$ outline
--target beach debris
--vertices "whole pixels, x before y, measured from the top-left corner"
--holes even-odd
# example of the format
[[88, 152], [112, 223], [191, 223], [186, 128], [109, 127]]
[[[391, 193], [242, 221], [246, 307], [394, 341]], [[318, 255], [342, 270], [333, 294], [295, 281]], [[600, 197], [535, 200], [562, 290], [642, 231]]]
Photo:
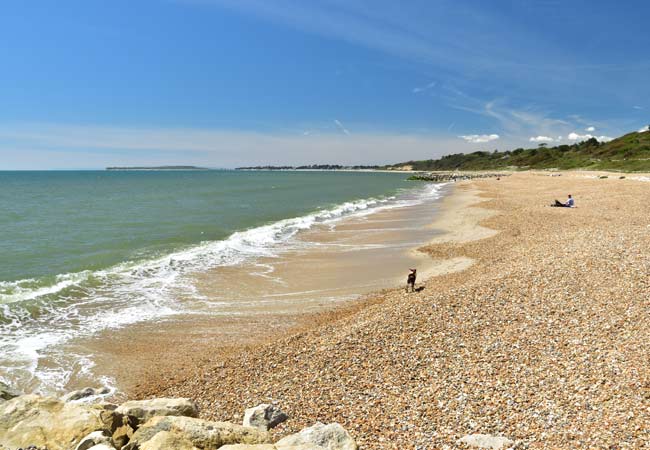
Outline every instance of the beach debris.
[[0, 402], [8, 400], [10, 400], [21, 395], [22, 395], [22, 393], [2, 382], [0, 382]]
[[142, 423], [155, 416], [177, 416], [198, 417], [198, 408], [195, 402], [187, 398], [156, 398], [147, 400], [136, 400], [128, 401], [120, 405], [114, 412], [137, 419], [137, 423]]
[[[111, 441], [110, 435], [104, 430], [99, 430], [91, 433], [86, 436], [79, 442], [75, 448], [75, 450], [88, 450], [100, 444], [110, 445]], [[109, 448], [113, 448], [111, 445]]]
[[506, 173], [468, 172], [429, 172], [427, 173], [419, 173], [410, 176], [407, 180], [412, 181], [426, 181], [438, 183], [447, 182], [453, 182], [476, 179], [489, 178], [495, 178], [499, 179], [510, 175]]
[[311, 427], [305, 428], [296, 434], [290, 435], [278, 441], [275, 445], [278, 450], [288, 450], [293, 446], [318, 446], [328, 450], [357, 450], [357, 444], [348, 432], [338, 423], [325, 424], [318, 422]]
[[264, 431], [271, 429], [288, 419], [288, 415], [283, 412], [276, 406], [269, 404], [261, 404], [255, 407], [246, 409], [244, 415], [243, 426], [247, 426], [257, 428]]
[[506, 449], [514, 445], [514, 441], [502, 436], [496, 436], [485, 434], [470, 434], [472, 435], [467, 435], [461, 438], [458, 442], [471, 447], [496, 450]]
[[86, 388], [79, 390], [72, 391], [60, 398], [62, 401], [67, 402], [76, 401], [93, 397], [105, 395], [110, 393], [110, 389], [108, 387], [94, 388], [90, 387], [86, 387]]
[[[190, 441], [193, 446], [203, 449], [215, 449], [228, 444], [258, 444], [270, 442], [270, 435], [266, 432], [250, 427], [246, 427], [226, 422], [215, 422], [184, 416], [157, 416], [150, 419], [138, 428], [129, 442], [122, 450], [138, 450], [144, 448], [157, 448], [155, 447], [144, 447], [144, 444], [153, 439], [161, 432], [169, 432], [180, 440], [184, 439]], [[169, 440], [173, 437], [165, 435], [157, 439]]]

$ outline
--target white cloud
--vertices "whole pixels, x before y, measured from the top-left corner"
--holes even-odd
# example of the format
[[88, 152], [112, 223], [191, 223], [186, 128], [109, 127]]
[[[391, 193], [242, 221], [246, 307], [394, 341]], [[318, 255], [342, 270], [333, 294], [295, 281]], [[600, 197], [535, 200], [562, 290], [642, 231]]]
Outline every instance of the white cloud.
[[602, 136], [594, 136], [590, 134], [586, 134], [582, 135], [575, 132], [573, 132], [568, 135], [568, 139], [574, 141], [584, 141], [592, 138], [596, 138], [599, 142], [608, 142], [612, 140], [613, 140], [613, 138], [608, 136], [600, 135]]
[[431, 82], [425, 86], [421, 87], [416, 87], [412, 89], [412, 91], [414, 94], [422, 92], [433, 88], [437, 85], [437, 81], [433, 81]]
[[458, 137], [468, 142], [473, 143], [485, 143], [493, 141], [498, 139], [501, 137], [497, 134], [492, 134], [488, 135], [485, 134], [481, 135], [463, 135]]
[[589, 132], [593, 132], [595, 131], [595, 127], [594, 126], [590, 126], [586, 128], [585, 131]]
[[552, 137], [544, 136], [539, 135], [541, 136], [530, 137], [529, 141], [532, 142], [542, 143], [545, 142], [554, 142], [554, 140]]
[[337, 126], [344, 134], [349, 135], [351, 134], [348, 129], [346, 129], [344, 125], [337, 119], [334, 119], [334, 122]]
[[638, 129], [638, 133], [641, 133], [650, 131], [650, 126], [646, 126], [644, 127], [639, 130]]

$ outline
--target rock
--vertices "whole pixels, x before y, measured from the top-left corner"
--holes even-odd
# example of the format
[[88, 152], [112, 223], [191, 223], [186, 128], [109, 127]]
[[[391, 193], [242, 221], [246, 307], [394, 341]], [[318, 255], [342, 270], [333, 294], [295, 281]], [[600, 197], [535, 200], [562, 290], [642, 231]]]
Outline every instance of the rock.
[[223, 446], [218, 450], [277, 450], [277, 446], [270, 444], [259, 444], [255, 445], [239, 444], [229, 445]]
[[246, 409], [244, 415], [243, 426], [247, 426], [257, 428], [261, 430], [266, 431], [274, 427], [288, 419], [288, 415], [283, 412], [278, 408], [273, 405], [267, 404], [261, 404], [255, 407]]
[[139, 449], [144, 450], [200, 450], [193, 446], [191, 441], [182, 436], [177, 435], [167, 431], [163, 431], [158, 433], [150, 440], [144, 443]]
[[6, 400], [10, 400], [21, 395], [22, 395], [22, 393], [12, 388], [8, 385], [2, 382], [0, 382], [0, 401]]
[[96, 446], [99, 444], [110, 444], [111, 440], [110, 436], [107, 431], [99, 430], [100, 431], [95, 431], [89, 434], [80, 441], [75, 448], [75, 450], [87, 450], [94, 446]]
[[99, 404], [105, 409], [101, 412], [100, 417], [105, 426], [105, 429], [110, 432], [114, 444], [118, 449], [125, 445], [132, 436], [137, 426], [137, 419], [116, 412], [117, 405], [106, 404]]
[[261, 444], [270, 442], [270, 437], [268, 433], [251, 427], [247, 427], [225, 422], [213, 422], [190, 417], [178, 416], [155, 416], [138, 428], [129, 442], [122, 450], [138, 450], [143, 448], [144, 444], [153, 439], [158, 434], [162, 432], [168, 432], [179, 438], [184, 438], [190, 441], [192, 445], [203, 450], [212, 450], [228, 444]]
[[484, 434], [474, 434], [470, 435], [466, 435], [458, 441], [471, 447], [496, 450], [509, 448], [515, 443], [511, 440], [502, 436], [496, 436]]
[[98, 444], [94, 446], [89, 448], [88, 450], [117, 450], [111, 445], [110, 445], [102, 443], [103, 444]]
[[278, 450], [289, 450], [293, 447], [305, 446], [301, 448], [316, 448], [321, 447], [327, 450], [357, 450], [357, 445], [349, 433], [338, 423], [334, 423], [326, 425], [318, 422], [311, 427], [305, 428], [296, 434], [290, 435], [282, 439], [275, 444]]
[[79, 400], [85, 398], [108, 394], [110, 393], [110, 389], [106, 387], [96, 389], [94, 388], [88, 387], [83, 389], [70, 392], [62, 397], [61, 398], [62, 401], [67, 402]]
[[102, 430], [105, 426], [100, 417], [103, 410], [100, 406], [76, 403], [66, 403], [54, 398], [42, 397], [35, 395], [24, 395], [0, 404], [0, 442], [8, 448], [19, 448], [26, 445], [33, 445], [39, 447], [45, 447], [49, 450], [68, 450], [75, 447], [83, 438], [93, 431]]
[[136, 418], [138, 423], [142, 423], [155, 416], [177, 416], [198, 417], [198, 408], [195, 402], [186, 398], [156, 398], [148, 400], [140, 400], [128, 401], [119, 406], [116, 410], [117, 413]]

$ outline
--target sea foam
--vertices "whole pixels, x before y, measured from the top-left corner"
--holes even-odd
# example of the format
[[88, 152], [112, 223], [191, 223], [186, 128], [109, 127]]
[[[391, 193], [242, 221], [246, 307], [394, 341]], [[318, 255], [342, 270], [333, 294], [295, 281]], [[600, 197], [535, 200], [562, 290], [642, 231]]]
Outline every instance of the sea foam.
[[[139, 261], [127, 261], [103, 270], [77, 272], [57, 275], [54, 279], [29, 279], [0, 283], [0, 368], [0, 380], [19, 386], [37, 386], [42, 393], [56, 393], [64, 389], [72, 371], [91, 372], [93, 364], [89, 355], [68, 355], [59, 347], [75, 338], [90, 336], [106, 330], [189, 312], [192, 306], [192, 300], [198, 296], [189, 275], [202, 272], [220, 266], [230, 266], [252, 262], [261, 257], [277, 257], [297, 243], [293, 238], [300, 232], [318, 224], [333, 225], [343, 218], [371, 214], [380, 210], [410, 206], [439, 197], [442, 184], [428, 184], [423, 187], [406, 191], [394, 197], [365, 199], [347, 202], [303, 216], [286, 219], [258, 227], [233, 233], [225, 240], [207, 241], [160, 257]], [[51, 363], [43, 366], [38, 362], [46, 356]], [[103, 379], [104, 384], [110, 384], [110, 380]]]

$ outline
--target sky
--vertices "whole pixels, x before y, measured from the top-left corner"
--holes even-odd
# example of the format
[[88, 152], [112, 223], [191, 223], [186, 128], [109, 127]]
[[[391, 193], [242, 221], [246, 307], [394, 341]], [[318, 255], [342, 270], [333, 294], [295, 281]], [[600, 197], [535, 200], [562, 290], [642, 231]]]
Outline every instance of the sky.
[[244, 165], [332, 163], [349, 164], [381, 164], [433, 158], [452, 153], [571, 143], [593, 136], [604, 141], [650, 124], [650, 34], [647, 30], [650, 2], [633, 0], [614, 2], [607, 0], [413, 0], [406, 2], [379, 0], [43, 0], [37, 1], [5, 0], [0, 8], [0, 169], [89, 169], [117, 165], [189, 164], [211, 167], [235, 167]]

